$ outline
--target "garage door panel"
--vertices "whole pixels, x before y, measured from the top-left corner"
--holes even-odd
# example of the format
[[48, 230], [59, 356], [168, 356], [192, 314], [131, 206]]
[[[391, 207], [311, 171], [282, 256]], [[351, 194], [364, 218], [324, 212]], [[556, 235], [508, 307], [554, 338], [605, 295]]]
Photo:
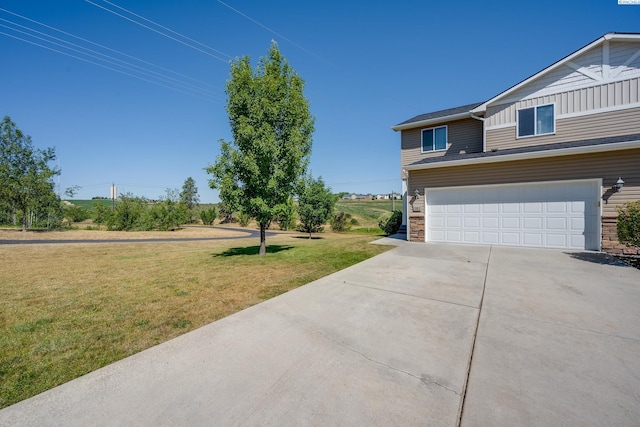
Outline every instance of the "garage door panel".
[[501, 243], [507, 245], [519, 245], [521, 244], [520, 237], [520, 233], [510, 232], [503, 232], [502, 235]]
[[542, 233], [530, 233], [525, 232], [523, 235], [522, 244], [525, 246], [530, 246], [539, 247], [543, 245], [543, 238], [544, 238]]
[[518, 217], [502, 217], [501, 222], [502, 228], [507, 229], [520, 229], [520, 218]]
[[498, 232], [488, 232], [484, 231], [483, 233], [482, 231], [482, 238], [481, 243], [488, 244], [498, 244], [500, 243], [499, 236], [500, 236]]
[[544, 206], [542, 202], [525, 202], [527, 203], [523, 203], [523, 207], [522, 211], [527, 214], [540, 214], [544, 212]]
[[601, 187], [597, 180], [562, 182], [441, 189], [427, 190], [427, 241], [441, 241], [546, 247], [577, 249], [599, 249], [600, 211], [598, 203]]
[[567, 228], [567, 219], [562, 217], [558, 218], [551, 218], [547, 217], [546, 220], [546, 229], [551, 231], [556, 230], [566, 230]]
[[542, 230], [543, 218], [541, 217], [535, 217], [531, 218], [524, 218], [523, 221], [523, 229], [528, 230]]

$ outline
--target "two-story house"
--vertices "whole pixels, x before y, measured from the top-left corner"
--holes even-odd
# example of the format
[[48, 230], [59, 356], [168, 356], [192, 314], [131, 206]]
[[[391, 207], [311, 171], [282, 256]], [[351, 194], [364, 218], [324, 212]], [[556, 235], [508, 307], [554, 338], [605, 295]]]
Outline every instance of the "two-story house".
[[616, 207], [625, 202], [640, 199], [640, 33], [608, 33], [487, 101], [417, 116], [392, 127], [401, 133], [401, 163], [408, 239], [412, 241], [469, 243], [594, 250], [621, 252], [616, 236]]

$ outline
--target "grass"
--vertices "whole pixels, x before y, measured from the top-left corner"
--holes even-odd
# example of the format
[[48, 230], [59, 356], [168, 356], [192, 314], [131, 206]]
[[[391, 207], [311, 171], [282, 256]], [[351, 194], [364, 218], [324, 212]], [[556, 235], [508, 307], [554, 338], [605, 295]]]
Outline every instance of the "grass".
[[374, 232], [380, 233], [381, 231], [378, 227], [378, 219], [383, 213], [392, 211], [392, 205], [397, 210], [402, 210], [402, 200], [397, 200], [392, 204], [392, 200], [366, 200], [362, 201], [350, 200], [339, 200], [336, 204], [336, 212], [342, 211], [349, 214], [358, 221], [358, 225], [354, 226], [351, 230], [355, 231], [362, 228], [375, 230]]
[[284, 234], [268, 238], [267, 257], [257, 256], [258, 248], [255, 241], [237, 241], [158, 243], [13, 245], [0, 246], [0, 364], [0, 409], [118, 360], [373, 256], [389, 248], [368, 244], [374, 236], [322, 233], [319, 239], [303, 239]]

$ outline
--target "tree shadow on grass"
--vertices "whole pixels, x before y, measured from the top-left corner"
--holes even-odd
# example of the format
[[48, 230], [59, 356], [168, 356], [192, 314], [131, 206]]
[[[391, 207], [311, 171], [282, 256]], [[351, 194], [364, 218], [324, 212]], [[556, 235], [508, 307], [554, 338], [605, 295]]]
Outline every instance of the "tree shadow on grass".
[[324, 239], [324, 237], [318, 236], [312, 236], [310, 239], [308, 235], [304, 236], [292, 236], [297, 239], [312, 240], [320, 240]]
[[[226, 257], [242, 255], [259, 255], [260, 246], [259, 245], [255, 246], [241, 247], [232, 248], [217, 254], [212, 255], [215, 257]], [[294, 246], [286, 245], [267, 245], [266, 250], [267, 254], [273, 253], [277, 253], [283, 251], [289, 250], [294, 248]]]

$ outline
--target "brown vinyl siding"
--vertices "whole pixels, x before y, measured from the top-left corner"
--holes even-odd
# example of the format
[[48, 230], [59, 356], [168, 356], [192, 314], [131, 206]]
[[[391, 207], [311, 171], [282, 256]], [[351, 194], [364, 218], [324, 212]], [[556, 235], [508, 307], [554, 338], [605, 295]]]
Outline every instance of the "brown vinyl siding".
[[[421, 197], [418, 206], [423, 209], [424, 202], [422, 197], [426, 188], [500, 184], [585, 179], [603, 179], [603, 216], [617, 216], [615, 207], [627, 201], [640, 200], [640, 148], [602, 153], [596, 153], [528, 160], [434, 168], [410, 172], [408, 194], [413, 194], [416, 189], [420, 190]], [[610, 190], [617, 180], [621, 176], [625, 182], [622, 192], [616, 193]]]
[[556, 119], [556, 133], [552, 135], [536, 136], [516, 139], [516, 126], [511, 127], [487, 130], [487, 151], [504, 149], [566, 142], [605, 137], [640, 133], [640, 107], [631, 109], [615, 111], [597, 114], [560, 119]]
[[[405, 166], [427, 157], [436, 157], [454, 154], [482, 152], [482, 143], [483, 127], [481, 121], [473, 119], [464, 119], [451, 122], [401, 131], [401, 165]], [[421, 134], [422, 130], [447, 125], [447, 130], [448, 146], [447, 150], [421, 153]]]

